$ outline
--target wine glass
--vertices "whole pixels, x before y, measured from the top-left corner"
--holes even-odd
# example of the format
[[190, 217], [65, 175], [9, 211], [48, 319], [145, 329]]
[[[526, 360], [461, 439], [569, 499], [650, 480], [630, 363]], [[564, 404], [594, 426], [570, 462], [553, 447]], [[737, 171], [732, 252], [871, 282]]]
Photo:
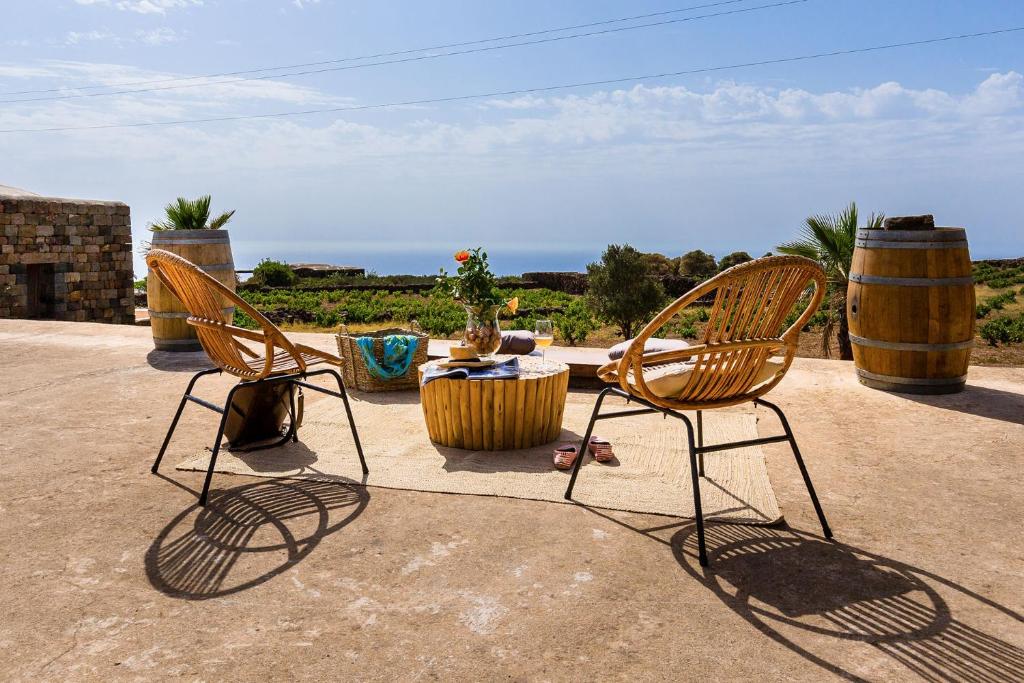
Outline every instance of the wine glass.
[[537, 320], [535, 324], [535, 339], [536, 345], [540, 347], [542, 351], [542, 360], [546, 360], [546, 347], [550, 346], [553, 342], [553, 326], [551, 320]]

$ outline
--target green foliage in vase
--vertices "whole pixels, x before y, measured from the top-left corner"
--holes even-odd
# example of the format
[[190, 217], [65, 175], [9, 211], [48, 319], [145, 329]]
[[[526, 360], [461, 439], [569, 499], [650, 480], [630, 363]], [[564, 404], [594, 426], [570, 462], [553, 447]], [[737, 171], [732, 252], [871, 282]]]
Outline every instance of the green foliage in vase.
[[455, 275], [451, 277], [443, 267], [437, 279], [438, 287], [458, 301], [477, 310], [481, 310], [502, 305], [501, 293], [496, 284], [496, 278], [489, 268], [487, 253], [479, 247], [471, 250], [463, 250], [456, 253], [454, 258], [460, 264]]
[[235, 210], [225, 212], [210, 220], [211, 195], [205, 195], [193, 200], [178, 197], [175, 202], [168, 204], [165, 208], [165, 219], [160, 222], [149, 223], [149, 229], [155, 232], [173, 230], [213, 230], [222, 228], [234, 216]]

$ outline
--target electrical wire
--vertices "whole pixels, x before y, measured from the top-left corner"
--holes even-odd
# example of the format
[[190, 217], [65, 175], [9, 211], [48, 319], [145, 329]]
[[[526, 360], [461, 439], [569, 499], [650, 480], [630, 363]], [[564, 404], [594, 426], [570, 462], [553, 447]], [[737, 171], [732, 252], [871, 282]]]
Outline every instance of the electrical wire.
[[839, 56], [868, 53], [878, 51], [992, 36], [1024, 31], [1024, 26], [947, 36], [911, 41], [795, 56], [645, 75], [538, 87], [454, 96], [311, 110], [162, 121], [25, 129], [0, 129], [1, 134], [78, 131], [133, 128], [279, 118], [329, 113], [351, 112], [407, 106], [446, 103], [469, 100], [511, 96], [659, 79], [768, 65], [807, 61]]
[[137, 81], [98, 85], [64, 86], [56, 88], [7, 92], [1, 92], [0, 96], [48, 93], [70, 90], [79, 90], [137, 86], [182, 81], [245, 75], [273, 71], [320, 66], [324, 65], [398, 56], [433, 50], [449, 49], [500, 41], [532, 37], [534, 36], [651, 18], [695, 10], [735, 4], [750, 0], [721, 0], [721, 1], [681, 8], [569, 26], [446, 44], [321, 61], [216, 73], [184, 77]]
[[167, 86], [95, 93], [82, 93], [31, 98], [0, 100], [0, 104], [6, 104], [101, 97], [223, 85], [235, 83], [276, 79], [358, 69], [394, 64], [430, 60], [448, 57], [563, 41], [580, 38], [662, 26], [763, 10], [804, 3], [810, 0], [783, 0], [775, 3], [708, 14], [623, 27], [539, 39], [515, 43], [466, 49], [442, 53], [421, 55], [353, 65], [328, 67], [303, 71], [255, 76], [210, 82], [188, 83]]

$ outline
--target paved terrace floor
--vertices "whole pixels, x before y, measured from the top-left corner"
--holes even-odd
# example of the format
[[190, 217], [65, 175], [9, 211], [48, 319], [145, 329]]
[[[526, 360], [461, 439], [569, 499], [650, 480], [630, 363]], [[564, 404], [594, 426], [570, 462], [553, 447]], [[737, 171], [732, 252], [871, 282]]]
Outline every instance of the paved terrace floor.
[[[1019, 680], [1024, 678], [1022, 491], [1024, 452], [1024, 369], [972, 368], [967, 392], [952, 397], [912, 398], [860, 388], [846, 363], [801, 359], [773, 395], [790, 415], [838, 542], [823, 542], [794, 463], [783, 446], [769, 446], [769, 470], [789, 526], [774, 529], [709, 525], [711, 567], [703, 571], [696, 562], [690, 521], [528, 501], [216, 476], [221, 503], [205, 513], [194, 506], [200, 474], [176, 472], [172, 466], [212, 437], [214, 415], [190, 408], [167, 458], [166, 479], [148, 474], [149, 465], [198, 355], [154, 353], [145, 328], [0, 320], [0, 551], [0, 680], [149, 679], [176, 676], [199, 680], [339, 679], [724, 680]], [[219, 398], [230, 384], [227, 378], [212, 378], [202, 394]], [[327, 336], [300, 335], [328, 349]], [[761, 433], [774, 432], [771, 416], [764, 416]]]

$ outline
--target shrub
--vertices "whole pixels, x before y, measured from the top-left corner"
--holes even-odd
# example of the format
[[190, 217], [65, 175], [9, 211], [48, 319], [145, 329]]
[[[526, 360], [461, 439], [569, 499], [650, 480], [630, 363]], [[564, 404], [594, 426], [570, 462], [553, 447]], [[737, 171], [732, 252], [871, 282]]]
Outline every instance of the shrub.
[[677, 270], [677, 263], [673, 260], [659, 253], [645, 253], [644, 257], [649, 267], [651, 273], [656, 277], [661, 278], [675, 275]]
[[723, 257], [719, 262], [718, 266], [719, 272], [723, 271], [733, 266], [754, 260], [746, 251], [740, 251], [731, 253]]
[[564, 313], [555, 315], [553, 322], [559, 334], [571, 347], [579, 343], [585, 342], [589, 334], [599, 327], [598, 321], [593, 316], [584, 299], [576, 299], [566, 306]]
[[694, 277], [703, 280], [711, 277], [719, 271], [714, 256], [698, 249], [689, 252], [680, 257], [678, 268], [679, 275]]
[[252, 279], [262, 285], [269, 287], [287, 287], [292, 285], [296, 282], [297, 278], [294, 272], [287, 264], [269, 259], [262, 259], [254, 269]]
[[980, 336], [992, 346], [996, 346], [1000, 343], [1019, 343], [1024, 342], [1024, 313], [1015, 318], [1004, 316], [998, 317], [983, 324], [979, 329]]
[[652, 275], [643, 254], [629, 245], [609, 245], [602, 256], [601, 262], [588, 264], [589, 289], [587, 297], [591, 307], [600, 317], [617, 326], [623, 338], [630, 338], [641, 323], [649, 319], [661, 308], [665, 297], [663, 287]]
[[147, 291], [147, 286], [148, 276], [138, 280], [134, 281], [134, 289], [140, 291]]
[[1004, 292], [988, 298], [976, 305], [976, 318], [981, 319], [988, 315], [993, 310], [1002, 310], [1006, 304], [1016, 301], [1016, 292], [1012, 291]]

